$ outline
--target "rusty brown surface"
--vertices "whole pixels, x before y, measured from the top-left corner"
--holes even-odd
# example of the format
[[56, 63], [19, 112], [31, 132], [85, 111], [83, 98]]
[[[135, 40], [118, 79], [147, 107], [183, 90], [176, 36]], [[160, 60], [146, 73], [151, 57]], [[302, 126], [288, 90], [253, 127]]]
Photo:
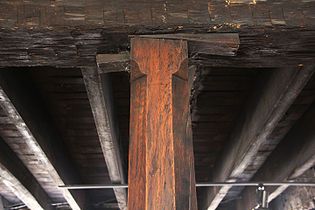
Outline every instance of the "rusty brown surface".
[[191, 139], [186, 137], [186, 128], [188, 121], [189, 107], [188, 67], [187, 58], [188, 54], [186, 41], [162, 40], [137, 38], [132, 40], [131, 57], [132, 61], [131, 76], [131, 111], [129, 165], [129, 209], [196, 209], [196, 200], [191, 200], [196, 192], [191, 190], [191, 185], [195, 186], [195, 180], [190, 179], [195, 173], [191, 169], [193, 160], [191, 155], [193, 149]]

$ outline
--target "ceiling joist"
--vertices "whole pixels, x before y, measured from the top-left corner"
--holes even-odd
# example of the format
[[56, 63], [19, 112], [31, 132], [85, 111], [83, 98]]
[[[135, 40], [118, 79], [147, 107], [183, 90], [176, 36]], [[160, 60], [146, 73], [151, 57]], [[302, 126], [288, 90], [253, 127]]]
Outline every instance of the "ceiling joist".
[[[279, 181], [292, 181], [297, 178], [313, 166], [315, 165], [315, 131], [314, 127], [315, 121], [315, 106], [313, 105], [287, 134], [278, 146], [272, 153], [253, 178], [252, 181], [270, 181], [274, 182]], [[255, 204], [255, 193], [254, 189], [246, 188], [241, 195], [242, 199], [237, 201], [236, 202], [237, 210], [252, 209]], [[290, 186], [283, 185], [285, 186], [273, 187], [268, 187], [267, 190], [270, 193], [269, 200], [270, 202], [283, 192], [283, 191]]]
[[[33, 155], [38, 163], [36, 168], [40, 170], [48, 175], [47, 179], [51, 180], [55, 188], [56, 192], [60, 194], [68, 203], [73, 210], [79, 210], [84, 209], [84, 204], [81, 193], [73, 193], [66, 189], [59, 189], [58, 186], [63, 185], [75, 180], [80, 181], [73, 174], [75, 170], [70, 170], [74, 167], [68, 162], [64, 148], [59, 144], [60, 138], [49, 123], [49, 122], [45, 116], [47, 114], [39, 102], [39, 97], [33, 99], [34, 91], [28, 88], [25, 82], [26, 78], [19, 79], [13, 76], [12, 72], [2, 71], [0, 75], [0, 99], [0, 105], [17, 129], [21, 136], [21, 140], [27, 148], [28, 152]], [[35, 170], [27, 158], [27, 156], [23, 156], [23, 153], [19, 153], [19, 157], [24, 163], [30, 171]], [[15, 142], [9, 138], [4, 140], [11, 148], [14, 147]], [[41, 183], [43, 188], [48, 187]], [[35, 172], [34, 176], [39, 180]]]
[[[114, 114], [111, 84], [107, 74], [100, 75], [98, 72], [97, 67], [92, 68], [88, 68], [82, 69], [82, 73], [88, 95], [98, 134], [100, 143], [108, 170], [111, 181], [116, 184], [121, 184], [125, 183], [125, 175], [123, 169], [122, 159], [119, 146], [118, 139], [118, 126], [115, 121]], [[113, 189], [120, 209], [123, 210], [127, 209], [127, 194], [126, 189]]]
[[[266, 141], [268, 136], [273, 130], [282, 117], [299, 94], [310, 78], [315, 70], [313, 66], [310, 66], [299, 69], [283, 69], [275, 70], [270, 77], [267, 83], [257, 87], [257, 89], [254, 93], [243, 116], [239, 120], [240, 123], [236, 126], [229, 143], [224, 149], [222, 156], [220, 156], [214, 169], [213, 180], [211, 181], [237, 181], [243, 178], [242, 174], [249, 165], [261, 147]], [[207, 190], [202, 207], [202, 209], [207, 209], [211, 210], [216, 209], [232, 187], [226, 186], [224, 187], [216, 187]]]
[[[27, 207], [31, 209], [46, 210], [50, 210], [54, 209], [51, 205], [51, 201], [47, 194], [33, 176], [28, 170], [23, 163], [9, 147], [1, 137], [0, 139], [0, 181], [18, 197]], [[2, 199], [0, 197], [0, 209], [1, 209]], [[3, 205], [2, 210], [4, 210]]]

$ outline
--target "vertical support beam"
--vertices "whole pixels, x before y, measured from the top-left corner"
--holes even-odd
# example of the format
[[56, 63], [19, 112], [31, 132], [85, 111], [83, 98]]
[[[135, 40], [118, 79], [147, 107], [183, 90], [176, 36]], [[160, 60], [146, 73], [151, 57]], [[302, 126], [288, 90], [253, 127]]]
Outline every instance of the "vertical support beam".
[[[110, 178], [112, 183], [117, 184], [124, 184], [125, 181], [122, 163], [122, 159], [120, 153], [118, 141], [118, 130], [114, 120], [113, 101], [110, 81], [107, 74], [103, 74], [101, 78], [101, 76], [98, 72], [97, 67], [93, 68], [88, 68], [82, 69], [82, 73], [84, 80], [86, 89], [88, 94], [89, 100], [98, 134], [100, 143], [108, 170]], [[121, 210], [125, 210], [127, 207], [127, 194], [125, 189], [113, 189], [118, 203]]]
[[128, 210], [180, 209], [195, 210], [197, 209], [193, 159], [193, 146], [192, 142], [189, 109], [188, 55], [187, 42], [178, 40], [166, 40], [139, 38], [134, 38], [131, 42], [131, 100], [129, 164], [129, 177]]

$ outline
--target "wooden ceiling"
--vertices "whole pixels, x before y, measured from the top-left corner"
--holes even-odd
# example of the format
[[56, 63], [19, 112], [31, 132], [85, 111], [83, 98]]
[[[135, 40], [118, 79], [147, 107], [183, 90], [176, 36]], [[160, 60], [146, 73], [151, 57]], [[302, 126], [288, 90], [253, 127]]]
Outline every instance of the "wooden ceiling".
[[[22, 88], [27, 100], [34, 101], [47, 114], [51, 128], [53, 128], [60, 138], [67, 154], [78, 176], [79, 182], [68, 182], [74, 184], [105, 184], [111, 182], [103, 156], [86, 90], [84, 84], [83, 77], [79, 69], [57, 69], [49, 67], [9, 68], [1, 70], [1, 75], [9, 75], [16, 83], [15, 88], [10, 86], [16, 93]], [[228, 146], [233, 131], [248, 108], [248, 104], [253, 94], [257, 94], [256, 89], [268, 81], [276, 69], [248, 69], [226, 68], [200, 68], [194, 83], [194, 95], [191, 109], [193, 124], [193, 132], [196, 178], [197, 182], [211, 181], [213, 177], [213, 171], [224, 148]], [[310, 107], [315, 98], [315, 80], [313, 76], [283, 116], [268, 139], [248, 168], [242, 175], [241, 180], [250, 180], [276, 146], [290, 129]], [[22, 160], [46, 192], [53, 202], [65, 202], [53, 181], [42, 172], [35, 154], [30, 155], [30, 150], [19, 139], [24, 138], [19, 133], [14, 123], [10, 122], [10, 117], [2, 110], [1, 136]], [[114, 99], [114, 106], [119, 129], [119, 138], [125, 171], [127, 171], [129, 131], [129, 73], [111, 73], [112, 88]], [[89, 200], [89, 206], [94, 208], [111, 203], [115, 203], [116, 199], [112, 190], [89, 190], [84, 192]], [[237, 199], [242, 189], [238, 188], [232, 188], [224, 199], [223, 203]], [[2, 190], [0, 194], [15, 204], [22, 203], [7, 190]], [[201, 199], [204, 193], [200, 188], [198, 194]]]
[[[214, 0], [148, 1], [97, 0], [85, 1], [47, 1], [43, 0], [29, 1], [11, 0], [0, 2], [0, 176], [0, 194], [4, 199], [7, 206], [38, 209], [122, 209], [126, 201], [126, 192], [108, 189], [94, 190], [63, 190], [57, 186], [67, 184], [99, 184], [120, 183], [127, 179], [128, 163], [130, 95], [129, 72], [119, 66], [116, 73], [106, 73], [106, 65], [102, 71], [97, 71], [97, 55], [127, 53], [130, 49], [130, 36], [166, 34], [194, 34], [231, 33], [238, 35], [240, 42], [236, 52], [227, 56], [214, 54], [203, 44], [194, 44], [193, 53], [191, 48], [189, 63], [195, 68], [191, 93], [191, 106], [196, 178], [197, 182], [211, 181], [281, 181], [295, 179], [314, 165], [314, 134], [310, 125], [314, 122], [315, 92], [315, 0], [266, 0], [234, 0], [224, 1]], [[254, 193], [252, 189], [242, 188], [198, 188], [198, 202], [200, 210], [217, 208], [243, 210], [251, 207]], [[109, 148], [111, 157], [105, 154], [107, 141], [102, 134], [102, 129], [106, 131], [114, 148]], [[272, 196], [277, 197], [284, 189], [270, 189]], [[111, 126], [99, 124], [103, 119], [115, 122]], [[14, 191], [4, 180], [5, 175], [14, 185]], [[18, 192], [28, 196], [25, 200]]]

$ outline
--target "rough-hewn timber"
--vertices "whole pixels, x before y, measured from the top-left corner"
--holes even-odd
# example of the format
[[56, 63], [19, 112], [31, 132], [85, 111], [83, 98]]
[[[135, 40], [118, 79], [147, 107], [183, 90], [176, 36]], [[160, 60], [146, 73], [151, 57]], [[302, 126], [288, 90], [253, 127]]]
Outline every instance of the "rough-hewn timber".
[[[253, 177], [253, 181], [261, 181], [274, 182], [291, 181], [297, 178], [305, 172], [315, 165], [315, 132], [314, 128], [315, 118], [315, 106], [313, 105], [303, 116], [291, 130], [267, 159], [255, 176]], [[249, 188], [244, 190], [241, 196], [241, 199], [236, 202], [237, 210], [252, 209], [255, 205], [255, 189]], [[278, 188], [272, 187], [267, 188], [270, 194], [269, 201], [271, 201], [284, 191], [289, 186], [283, 186]]]
[[161, 209], [187, 209], [196, 210], [197, 206], [193, 165], [193, 153], [192, 138], [188, 136], [190, 132], [186, 127], [190, 125], [189, 102], [188, 61], [188, 53], [187, 42], [178, 40], [164, 40], [140, 38], [136, 38], [132, 40], [131, 53], [131, 101], [129, 167], [129, 178], [128, 209], [133, 210], [144, 209], [148, 210]]
[[[131, 36], [133, 37], [137, 37], [159, 39], [180, 40], [184, 40], [188, 41], [188, 47], [189, 55], [190, 59], [192, 59], [200, 54], [204, 54], [220, 56], [235, 56], [239, 47], [240, 43], [239, 36], [237, 33], [214, 33], [192, 34], [177, 33], [175, 34], [163, 34], [149, 35], [145, 35]], [[106, 73], [124, 71], [129, 71], [130, 69], [129, 63], [130, 57], [128, 50], [117, 54], [97, 54], [96, 59], [97, 65], [100, 73]]]
[[130, 64], [129, 66], [130, 60], [130, 56], [128, 51], [124, 51], [117, 54], [97, 54], [96, 57], [96, 61], [99, 73], [106, 73], [128, 71], [130, 70]]
[[[172, 33], [207, 33], [207, 26], [192, 26], [187, 28], [176, 30], [176, 28], [165, 29], [139, 28], [117, 28], [103, 29], [57, 28], [53, 30], [47, 29], [0, 29], [0, 67], [11, 66], [43, 66], [66, 67], [94, 67], [96, 54], [118, 53], [122, 51], [126, 51], [130, 47], [128, 35], [137, 34]], [[197, 64], [208, 66], [235, 67], [283, 67], [291, 64], [296, 65], [307, 62], [313, 62], [315, 43], [314, 39], [315, 33], [314, 29], [299, 28], [274, 30], [273, 28], [249, 28], [240, 30], [228, 29], [226, 31], [231, 31], [239, 32], [240, 42], [240, 47], [236, 56], [227, 58], [226, 57], [209, 55], [201, 46], [194, 49], [202, 53], [197, 53], [191, 61]]]
[[[60, 138], [49, 122], [49, 118], [47, 117], [47, 113], [43, 107], [35, 90], [27, 86], [27, 82], [23, 81], [27, 78], [20, 78], [14, 77], [13, 71], [2, 71], [0, 75], [0, 81], [1, 87], [0, 91], [1, 97], [1, 107], [10, 119], [12, 124], [16, 127], [17, 131], [20, 135], [21, 144], [23, 144], [23, 153], [21, 148], [16, 147], [16, 139], [8, 137], [4, 139], [9, 146], [17, 153], [19, 157], [33, 174], [48, 194], [58, 199], [60, 197], [67, 201], [70, 206], [73, 210], [77, 210], [84, 209], [85, 199], [83, 194], [66, 190], [59, 189], [58, 186], [73, 182], [79, 182], [79, 179], [75, 173], [74, 167], [70, 162], [64, 147], [60, 143]], [[33, 161], [29, 159], [29, 154], [35, 155]], [[41, 178], [43, 174], [46, 174], [45, 180]], [[34, 160], [37, 164], [34, 167]]]
[[[314, 71], [313, 66], [309, 66], [299, 69], [281, 69], [274, 72], [268, 81], [264, 86], [257, 87], [257, 89], [251, 100], [248, 104], [247, 111], [239, 120], [240, 124], [236, 127], [228, 145], [218, 160], [214, 169], [214, 173], [212, 181], [237, 181], [243, 179], [242, 174], [249, 165], [259, 150], [282, 117], [296, 98], [312, 75]], [[230, 187], [217, 187], [208, 189], [205, 196], [206, 196], [202, 205], [202, 209], [206, 209], [213, 210], [217, 208], [230, 189]]]
[[[123, 170], [122, 161], [119, 144], [118, 143], [119, 134], [116, 122], [115, 121], [111, 88], [111, 84], [106, 74], [101, 76], [98, 72], [96, 65], [94, 68], [82, 69], [82, 73], [89, 98], [90, 103], [94, 117], [95, 122], [100, 142], [106, 163], [111, 181], [115, 184], [125, 184], [125, 175]], [[113, 189], [120, 209], [125, 210], [127, 209], [127, 193], [125, 189]]]
[[[20, 200], [24, 202], [26, 206], [31, 209], [35, 209], [50, 210], [54, 209], [51, 200], [35, 178], [28, 170], [23, 163], [9, 147], [1, 137], [0, 140], [0, 179]], [[1, 199], [0, 208], [1, 209], [2, 200]]]
[[104, 1], [100, 0], [86, 1], [81, 0], [77, 1], [59, 0], [61, 1], [34, 1], [2, 0], [0, 6], [0, 26], [9, 28], [18, 27], [26, 27], [30, 28], [35, 27], [78, 26], [84, 25], [98, 27], [141, 25], [155, 25], [161, 27], [167, 27], [172, 24], [176, 25], [180, 28], [188, 24], [208, 24], [209, 28], [214, 27], [219, 27], [223, 25], [231, 25], [236, 28], [245, 25], [274, 26], [296, 26], [300, 27], [314, 25], [314, 15], [315, 2], [311, 0], [306, 1], [302, 0], [229, 0], [225, 1], [215, 0], [182, 0], [168, 1], [164, 0], [136, 1], [112, 0]]

